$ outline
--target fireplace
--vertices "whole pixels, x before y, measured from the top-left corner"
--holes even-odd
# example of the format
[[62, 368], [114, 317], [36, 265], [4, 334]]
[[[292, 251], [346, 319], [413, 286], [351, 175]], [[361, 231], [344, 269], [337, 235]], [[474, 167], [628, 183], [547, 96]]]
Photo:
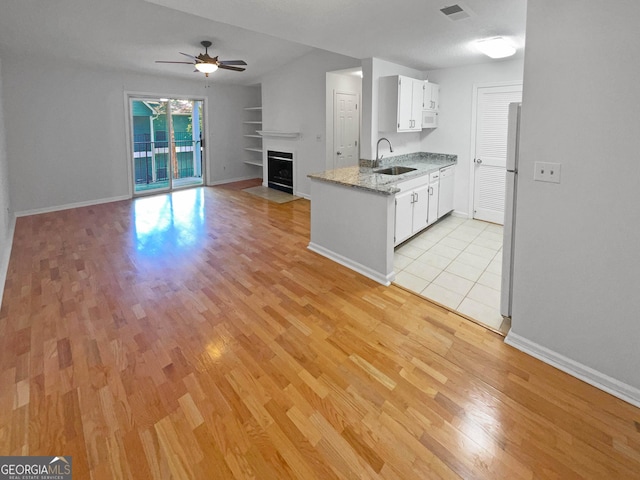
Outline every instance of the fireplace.
[[267, 150], [268, 172], [268, 185], [269, 187], [293, 194], [293, 153], [271, 150]]

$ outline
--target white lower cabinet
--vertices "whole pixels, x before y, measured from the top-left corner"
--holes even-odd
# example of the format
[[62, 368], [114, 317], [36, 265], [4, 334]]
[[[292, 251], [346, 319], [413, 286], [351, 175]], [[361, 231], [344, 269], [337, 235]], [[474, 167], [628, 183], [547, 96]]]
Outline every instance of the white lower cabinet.
[[[430, 218], [430, 195], [431, 187], [429, 184], [429, 176], [422, 177], [398, 184], [401, 192], [396, 194], [395, 203], [395, 218], [394, 245], [398, 245], [415, 234], [428, 226]], [[432, 224], [437, 218], [437, 202], [435, 202], [436, 213], [433, 217]]]
[[439, 194], [438, 215], [438, 219], [449, 213], [453, 210], [454, 194], [454, 182], [455, 166], [451, 165], [440, 170], [440, 180], [439, 184], [440, 188]]
[[440, 195], [439, 186], [440, 170], [427, 175], [400, 183], [396, 185], [401, 191], [395, 196], [395, 217], [394, 246], [398, 245], [438, 220], [439, 200]]
[[395, 205], [395, 223], [394, 244], [396, 245], [408, 238], [413, 234], [413, 217], [414, 191], [396, 194]]

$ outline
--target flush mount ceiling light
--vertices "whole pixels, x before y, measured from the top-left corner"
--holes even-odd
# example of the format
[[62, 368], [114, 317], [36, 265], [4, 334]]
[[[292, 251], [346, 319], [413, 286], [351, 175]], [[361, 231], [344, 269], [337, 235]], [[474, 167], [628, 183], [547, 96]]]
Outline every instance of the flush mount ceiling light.
[[213, 63], [196, 63], [195, 66], [196, 69], [201, 72], [207, 74], [215, 72], [218, 68], [218, 65], [217, 65]]
[[509, 41], [502, 37], [498, 36], [490, 38], [476, 41], [475, 45], [478, 50], [491, 58], [503, 58], [515, 55], [516, 49]]

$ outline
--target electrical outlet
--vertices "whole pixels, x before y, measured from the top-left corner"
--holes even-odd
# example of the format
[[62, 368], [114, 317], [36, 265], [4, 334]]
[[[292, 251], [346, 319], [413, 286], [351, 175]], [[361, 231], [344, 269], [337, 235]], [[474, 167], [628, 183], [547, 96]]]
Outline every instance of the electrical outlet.
[[537, 181], [553, 183], [560, 183], [561, 179], [561, 164], [557, 163], [543, 162], [535, 162], [534, 180]]

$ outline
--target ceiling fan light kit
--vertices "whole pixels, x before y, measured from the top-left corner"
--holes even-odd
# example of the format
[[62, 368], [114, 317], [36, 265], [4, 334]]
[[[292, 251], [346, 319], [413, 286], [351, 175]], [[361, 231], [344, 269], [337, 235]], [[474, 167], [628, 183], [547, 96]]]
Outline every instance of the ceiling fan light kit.
[[218, 69], [218, 65], [209, 63], [195, 63], [195, 68], [199, 71], [206, 74], [207, 75], [214, 72]]
[[192, 59], [192, 62], [178, 61], [156, 61], [156, 63], [172, 63], [189, 64], [194, 65], [197, 71], [204, 73], [206, 77], [219, 69], [223, 69], [237, 71], [243, 71], [246, 69], [234, 65], [247, 65], [245, 61], [241, 60], [219, 60], [218, 56], [212, 57], [208, 54], [208, 48], [213, 44], [209, 41], [202, 41], [201, 45], [205, 48], [205, 52], [195, 56], [181, 52], [178, 53]]

